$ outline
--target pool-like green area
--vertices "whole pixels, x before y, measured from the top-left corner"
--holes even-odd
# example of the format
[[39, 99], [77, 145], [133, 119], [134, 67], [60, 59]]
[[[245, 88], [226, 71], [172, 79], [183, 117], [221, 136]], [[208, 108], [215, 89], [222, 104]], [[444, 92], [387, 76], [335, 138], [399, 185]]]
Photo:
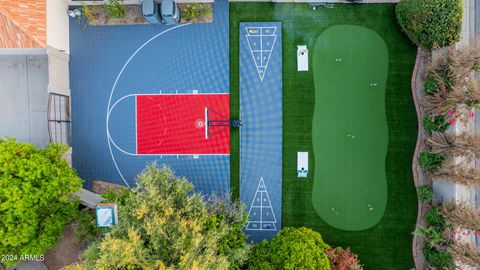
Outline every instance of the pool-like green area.
[[386, 44], [380, 36], [370, 29], [353, 25], [337, 25], [327, 29], [320, 35], [315, 44], [313, 58], [313, 71], [315, 91], [315, 102], [312, 129], [312, 137], [315, 160], [315, 173], [313, 185], [312, 200], [314, 209], [325, 222], [338, 229], [354, 231], [369, 229], [379, 222], [385, 211], [387, 199], [387, 184], [385, 170], [385, 161], [388, 143], [388, 130], [385, 109], [385, 92], [388, 70], [388, 52]]

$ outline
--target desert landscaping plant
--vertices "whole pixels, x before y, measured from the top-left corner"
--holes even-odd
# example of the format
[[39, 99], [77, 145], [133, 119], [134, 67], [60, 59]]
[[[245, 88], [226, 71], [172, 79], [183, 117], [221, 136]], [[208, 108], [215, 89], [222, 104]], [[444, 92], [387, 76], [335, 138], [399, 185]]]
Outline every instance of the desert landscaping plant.
[[326, 252], [330, 260], [331, 268], [333, 270], [362, 270], [363, 266], [359, 263], [358, 255], [351, 252], [349, 248], [344, 249], [340, 247], [335, 248], [330, 248], [326, 250]]
[[466, 229], [475, 232], [480, 232], [480, 210], [473, 206], [470, 206], [464, 203], [452, 201], [444, 204], [441, 206], [440, 210], [448, 223], [452, 224], [454, 227]]
[[441, 167], [442, 164], [446, 157], [442, 154], [438, 153], [427, 152], [423, 151], [425, 152], [420, 152], [419, 159], [419, 163], [420, 167], [429, 170], [434, 171]]
[[440, 153], [444, 155], [460, 157], [473, 159], [480, 154], [480, 134], [474, 133], [469, 133], [465, 132], [458, 135], [456, 134], [447, 133], [433, 132], [430, 138], [427, 139], [427, 145], [431, 147], [431, 152], [436, 153]]
[[202, 17], [207, 15], [213, 11], [208, 3], [189, 3], [188, 2], [182, 10], [182, 11], [181, 15], [185, 21], [190, 21], [198, 17]]
[[431, 75], [427, 76], [425, 80], [424, 89], [424, 90], [426, 94], [434, 94], [438, 92], [437, 79], [432, 73]]
[[423, 119], [423, 126], [425, 131], [428, 132], [435, 132], [433, 131], [440, 132], [444, 132], [448, 129], [449, 125], [449, 123], [448, 123], [443, 115], [438, 115], [440, 116], [425, 116]]
[[480, 169], [470, 167], [468, 162], [464, 162], [456, 164], [454, 164], [451, 162], [446, 162], [441, 166], [432, 172], [433, 176], [434, 176], [438, 179], [442, 179], [455, 184], [459, 184], [464, 185], [470, 187], [480, 187]]
[[40, 149], [29, 143], [21, 143], [12, 138], [0, 139], [0, 254], [9, 254], [13, 256], [3, 262], [7, 265], [11, 265], [20, 260], [20, 256], [27, 254], [39, 256], [56, 244], [65, 227], [77, 214], [78, 200], [72, 195], [80, 189], [82, 182], [75, 172], [61, 156], [69, 148], [63, 145], [51, 144], [44, 149]]
[[441, 52], [437, 60], [429, 66], [427, 78], [434, 78], [437, 90], [428, 94], [426, 98], [426, 110], [431, 115], [444, 115], [447, 121], [451, 124], [460, 119], [467, 119], [473, 116], [471, 110], [480, 106], [480, 83], [475, 78], [475, 73], [478, 69], [480, 65], [480, 49], [478, 48], [479, 40], [474, 40], [467, 46], [456, 48], [449, 48]]
[[121, 18], [125, 16], [126, 14], [126, 7], [122, 0], [108, 0], [108, 3], [105, 3], [104, 6], [105, 9], [107, 14], [107, 18]]
[[460, 262], [465, 265], [471, 266], [472, 267], [476, 267], [480, 266], [480, 253], [476, 246], [468, 243], [456, 243], [446, 249], [450, 255], [451, 254], [454, 260]]
[[458, 40], [459, 42], [462, 24], [462, 14], [463, 4], [462, 0], [401, 0], [396, 8], [396, 15], [398, 22], [413, 42], [424, 48], [430, 50], [454, 44]]
[[428, 202], [432, 200], [433, 196], [433, 191], [431, 186], [425, 185], [421, 185], [423, 186], [418, 187], [417, 192], [419, 201], [424, 202]]

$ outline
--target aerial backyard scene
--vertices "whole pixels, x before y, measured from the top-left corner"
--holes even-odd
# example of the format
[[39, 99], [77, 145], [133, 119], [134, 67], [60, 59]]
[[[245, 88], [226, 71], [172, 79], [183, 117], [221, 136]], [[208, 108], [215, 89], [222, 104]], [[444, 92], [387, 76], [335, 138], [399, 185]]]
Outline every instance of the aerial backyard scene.
[[28, 1], [0, 0], [0, 270], [162, 270], [166, 269], [341, 270], [480, 270], [480, 39], [480, 0], [34, 0]]

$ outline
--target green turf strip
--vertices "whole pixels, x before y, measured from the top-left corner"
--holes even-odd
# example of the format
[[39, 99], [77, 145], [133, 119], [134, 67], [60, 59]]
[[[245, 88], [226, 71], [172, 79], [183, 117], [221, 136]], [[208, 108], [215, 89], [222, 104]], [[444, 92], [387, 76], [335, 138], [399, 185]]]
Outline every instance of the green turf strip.
[[[395, 4], [343, 4], [331, 9], [318, 8], [314, 10], [307, 4], [241, 3], [230, 3], [230, 79], [231, 111], [232, 119], [239, 113], [239, 28], [239, 21], [281, 21], [283, 25], [283, 92], [284, 96], [283, 109], [284, 120], [283, 141], [283, 189], [282, 226], [304, 226], [312, 228], [320, 232], [327, 243], [334, 246], [350, 246], [359, 256], [366, 269], [404, 270], [413, 268], [412, 247], [412, 233], [416, 218], [416, 196], [412, 176], [411, 165], [417, 131], [416, 115], [411, 94], [410, 83], [415, 57], [415, 48], [408, 40], [395, 21]], [[309, 165], [310, 171], [308, 179], [300, 179], [296, 177], [296, 151], [307, 151], [313, 154], [312, 135], [312, 125], [315, 97], [312, 65], [309, 72], [297, 72], [296, 53], [296, 45], [306, 44], [310, 50], [310, 63], [312, 64], [313, 50], [316, 41], [322, 32], [330, 26], [339, 24], [359, 25], [371, 29], [379, 34], [386, 43], [389, 54], [388, 76], [385, 95], [385, 101], [389, 141], [385, 168], [388, 186], [388, 197], [386, 211], [379, 224], [370, 229], [358, 232], [337, 230], [325, 223], [318, 215], [313, 207], [312, 200], [313, 180], [316, 172], [314, 168], [315, 158], [311, 156]], [[233, 132], [231, 144], [231, 183], [233, 192], [238, 192], [239, 180], [239, 171], [238, 164], [239, 156], [238, 133]], [[349, 41], [354, 45], [356, 40]]]
[[388, 52], [384, 41], [378, 34], [366, 28], [352, 25], [337, 25], [329, 28], [322, 33], [316, 42], [313, 54], [313, 71], [315, 90], [315, 102], [312, 134], [315, 163], [315, 173], [312, 197], [313, 207], [322, 219], [330, 225], [339, 229], [355, 231], [371, 228], [379, 222], [385, 211], [387, 199], [387, 186], [385, 170], [385, 161], [388, 143], [388, 134], [385, 110], [385, 90], [388, 68]]

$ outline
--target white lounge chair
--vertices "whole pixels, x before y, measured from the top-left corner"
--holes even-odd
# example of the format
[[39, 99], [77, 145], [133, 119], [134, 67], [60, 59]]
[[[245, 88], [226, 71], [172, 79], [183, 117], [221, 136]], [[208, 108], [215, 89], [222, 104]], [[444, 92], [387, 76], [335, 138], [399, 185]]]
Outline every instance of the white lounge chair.
[[298, 177], [307, 177], [308, 175], [308, 152], [297, 152], [297, 173]]
[[298, 45], [297, 48], [297, 71], [308, 71], [308, 50], [306, 45]]

